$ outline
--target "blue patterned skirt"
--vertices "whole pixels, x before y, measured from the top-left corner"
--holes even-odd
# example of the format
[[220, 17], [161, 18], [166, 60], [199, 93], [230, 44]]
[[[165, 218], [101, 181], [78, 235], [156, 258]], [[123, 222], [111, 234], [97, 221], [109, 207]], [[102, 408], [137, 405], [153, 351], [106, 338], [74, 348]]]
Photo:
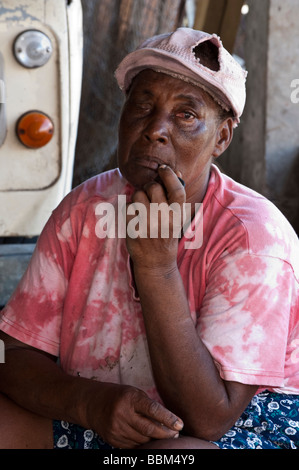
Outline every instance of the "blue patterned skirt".
[[53, 426], [54, 448], [57, 449], [113, 449], [110, 445], [103, 441], [97, 433], [89, 429], [86, 429], [78, 425], [74, 424], [65, 421], [53, 420]]
[[280, 394], [266, 391], [255, 395], [248, 406], [232, 428], [215, 443], [220, 449], [299, 449], [299, 395], [292, 395]]
[[[299, 395], [288, 395], [269, 392], [265, 391], [253, 397], [250, 403], [233, 427], [215, 443], [220, 449], [299, 449]], [[111, 446], [103, 441], [98, 434], [91, 430], [87, 430], [79, 426], [63, 421], [53, 421], [54, 443], [54, 448], [69, 449], [114, 449]]]

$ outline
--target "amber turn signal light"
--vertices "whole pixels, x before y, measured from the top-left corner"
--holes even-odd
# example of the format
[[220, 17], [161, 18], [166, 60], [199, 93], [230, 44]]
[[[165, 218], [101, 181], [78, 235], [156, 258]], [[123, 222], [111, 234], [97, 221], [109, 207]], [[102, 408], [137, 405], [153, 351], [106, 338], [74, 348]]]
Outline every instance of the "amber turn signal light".
[[31, 111], [22, 115], [19, 119], [16, 126], [16, 132], [19, 139], [24, 146], [31, 148], [40, 148], [46, 145], [52, 138], [54, 131], [54, 126], [52, 120], [45, 114], [39, 111]]

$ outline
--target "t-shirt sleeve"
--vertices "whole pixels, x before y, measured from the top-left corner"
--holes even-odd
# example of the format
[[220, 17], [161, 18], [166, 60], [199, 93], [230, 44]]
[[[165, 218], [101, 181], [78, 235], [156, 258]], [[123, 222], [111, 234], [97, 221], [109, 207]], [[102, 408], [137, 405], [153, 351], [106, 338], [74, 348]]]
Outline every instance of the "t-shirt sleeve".
[[226, 253], [221, 256], [210, 270], [205, 294], [197, 325], [198, 332], [213, 357], [223, 379], [253, 385], [273, 387], [280, 387], [284, 385], [284, 371], [291, 311], [294, 294], [294, 276], [291, 266], [283, 260], [274, 257], [240, 253], [233, 255]]
[[68, 274], [71, 268], [72, 258], [69, 245], [63, 236], [63, 230], [57, 231], [54, 215], [52, 215], [48, 221], [39, 238], [31, 260], [25, 273], [15, 291], [7, 304], [0, 314], [0, 329], [15, 338], [25, 343], [59, 357], [59, 342], [63, 304], [68, 283]]

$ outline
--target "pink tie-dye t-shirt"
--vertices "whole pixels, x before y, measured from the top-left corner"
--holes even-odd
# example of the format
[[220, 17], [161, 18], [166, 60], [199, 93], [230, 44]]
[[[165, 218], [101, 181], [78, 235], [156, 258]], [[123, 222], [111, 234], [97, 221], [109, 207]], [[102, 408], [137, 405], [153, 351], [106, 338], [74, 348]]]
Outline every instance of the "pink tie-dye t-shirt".
[[[185, 249], [184, 238], [179, 242], [178, 265], [184, 284], [195, 328], [212, 355], [222, 377], [226, 380], [258, 385], [260, 390], [266, 388], [284, 393], [299, 394], [299, 308], [298, 295], [299, 261], [298, 238], [288, 223], [275, 206], [260, 195], [236, 183], [212, 166], [209, 184], [203, 203], [203, 243], [199, 249]], [[60, 365], [67, 373], [102, 381], [134, 385], [146, 391], [150, 397], [160, 400], [152, 374], [140, 302], [134, 289], [126, 243], [123, 237], [99, 238], [96, 229], [99, 218], [96, 214], [99, 203], [108, 203], [117, 206], [120, 194], [129, 201], [133, 189], [116, 169], [93, 178], [78, 187], [67, 196], [53, 213], [39, 239], [30, 264], [17, 289], [2, 313], [0, 328], [11, 336], [60, 358]]]

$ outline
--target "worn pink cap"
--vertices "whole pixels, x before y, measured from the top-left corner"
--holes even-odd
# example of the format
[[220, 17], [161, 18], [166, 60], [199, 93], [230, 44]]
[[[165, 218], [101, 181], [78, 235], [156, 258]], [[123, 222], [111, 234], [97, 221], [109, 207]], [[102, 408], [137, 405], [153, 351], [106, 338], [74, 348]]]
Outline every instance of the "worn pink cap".
[[244, 109], [246, 98], [246, 90], [245, 86], [247, 73], [223, 46], [221, 40], [217, 35], [182, 27], [171, 33], [162, 34], [151, 38], [142, 43], [136, 50], [125, 57], [116, 70], [115, 75], [120, 88], [126, 93], [129, 89], [133, 78], [144, 69], [152, 69], [183, 80], [200, 87], [210, 94], [224, 109], [233, 111], [235, 120], [235, 127], [239, 122]]

